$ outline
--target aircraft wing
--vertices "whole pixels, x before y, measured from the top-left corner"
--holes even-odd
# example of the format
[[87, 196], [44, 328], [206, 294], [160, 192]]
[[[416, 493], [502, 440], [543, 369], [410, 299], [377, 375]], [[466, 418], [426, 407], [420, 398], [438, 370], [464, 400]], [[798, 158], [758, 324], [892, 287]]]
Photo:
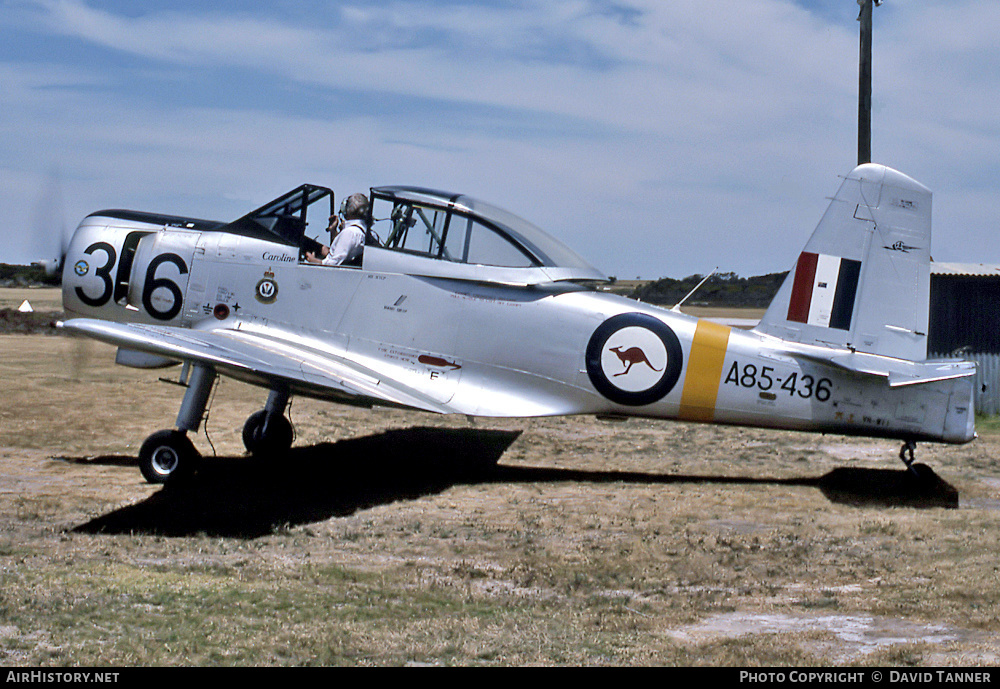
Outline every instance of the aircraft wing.
[[166, 326], [109, 322], [95, 319], [77, 318], [62, 323], [61, 327], [125, 349], [176, 360], [207, 364], [218, 372], [249, 383], [271, 387], [275, 381], [281, 381], [297, 392], [367, 406], [379, 404], [443, 413], [455, 411], [413, 387], [405, 385], [350, 359], [345, 351], [336, 352], [327, 346], [321, 351], [276, 333], [225, 328], [202, 330]]

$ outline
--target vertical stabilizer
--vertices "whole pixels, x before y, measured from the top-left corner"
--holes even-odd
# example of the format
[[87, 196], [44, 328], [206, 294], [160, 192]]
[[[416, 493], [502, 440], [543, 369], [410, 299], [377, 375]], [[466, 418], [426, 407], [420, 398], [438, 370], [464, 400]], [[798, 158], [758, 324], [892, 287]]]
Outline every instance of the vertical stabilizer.
[[784, 339], [809, 344], [853, 348], [857, 351], [912, 360], [926, 360], [928, 312], [931, 211], [931, 192], [918, 182], [888, 167], [868, 163], [858, 167], [847, 176], [756, 330]]

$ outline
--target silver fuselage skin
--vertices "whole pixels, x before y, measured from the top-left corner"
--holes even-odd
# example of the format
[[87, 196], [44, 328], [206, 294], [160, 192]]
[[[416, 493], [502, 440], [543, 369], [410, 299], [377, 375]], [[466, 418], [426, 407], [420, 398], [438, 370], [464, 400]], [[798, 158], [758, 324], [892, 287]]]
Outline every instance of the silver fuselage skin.
[[[292, 347], [303, 360], [346, 357], [368, 372], [374, 387], [384, 377], [419, 390], [446, 411], [483, 417], [522, 417], [573, 414], [649, 417], [952, 443], [965, 443], [975, 436], [971, 376], [893, 387], [882, 379], [822, 363], [824, 357], [851, 352], [789, 342], [762, 333], [740, 330], [589, 288], [530, 269], [498, 269], [495, 273], [449, 272], [447, 265], [372, 246], [366, 248], [362, 267], [328, 267], [301, 262], [296, 248], [245, 236], [160, 226], [94, 215], [82, 222], [69, 248], [64, 269], [64, 307], [70, 316], [204, 330], [221, 329], [251, 333], [273, 340], [275, 350]], [[290, 383], [292, 393], [356, 404], [367, 404], [310, 381], [306, 373]], [[249, 367], [226, 374], [268, 388], [274, 381]]]

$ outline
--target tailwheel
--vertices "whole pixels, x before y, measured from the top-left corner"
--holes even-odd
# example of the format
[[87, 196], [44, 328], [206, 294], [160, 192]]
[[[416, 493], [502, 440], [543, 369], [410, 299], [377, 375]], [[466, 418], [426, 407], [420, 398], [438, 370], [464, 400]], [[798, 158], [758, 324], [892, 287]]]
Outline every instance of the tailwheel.
[[899, 458], [907, 465], [908, 469], [913, 463], [915, 454], [916, 442], [911, 440], [905, 440], [903, 443], [899, 453]]
[[920, 475], [914, 467], [916, 442], [912, 440], [904, 441], [899, 453], [899, 457], [910, 471], [919, 478]]
[[281, 414], [270, 413], [265, 409], [254, 413], [247, 420], [243, 429], [242, 436], [245, 447], [250, 454], [255, 456], [268, 455], [284, 452], [291, 447], [294, 437], [294, 432], [291, 424], [285, 416]]
[[177, 430], [161, 430], [151, 435], [142, 445], [139, 454], [140, 471], [149, 483], [158, 484], [173, 483], [194, 474], [200, 455], [185, 432]]
[[900, 450], [899, 456], [906, 466], [910, 476], [914, 479], [919, 491], [924, 493], [938, 491], [948, 496], [947, 505], [957, 507], [958, 496], [956, 490], [939, 478], [931, 468], [925, 464], [915, 462], [915, 456], [916, 441], [906, 440]]

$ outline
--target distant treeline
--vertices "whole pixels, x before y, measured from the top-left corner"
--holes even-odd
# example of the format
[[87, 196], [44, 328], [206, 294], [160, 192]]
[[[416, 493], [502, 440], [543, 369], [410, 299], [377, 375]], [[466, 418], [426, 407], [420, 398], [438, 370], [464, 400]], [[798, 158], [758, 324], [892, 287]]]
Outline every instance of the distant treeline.
[[[731, 272], [713, 274], [685, 303], [686, 305], [738, 307], [751, 308], [766, 308], [773, 298], [787, 275], [787, 271], [785, 272], [746, 278]], [[644, 302], [662, 305], [673, 306], [686, 296], [705, 276], [696, 274], [680, 279], [664, 278], [644, 284], [631, 292], [628, 296]]]
[[[690, 305], [759, 308], [765, 308], [773, 298], [788, 272], [745, 278], [731, 272], [714, 274], [685, 304]], [[661, 305], [673, 306], [692, 290], [705, 276], [696, 274], [681, 279], [665, 278], [642, 284], [630, 292], [617, 291], [640, 301]], [[5, 264], [0, 262], [0, 286], [46, 285], [57, 286], [61, 283], [60, 275], [47, 275], [42, 267]]]
[[36, 266], [15, 265], [0, 263], [0, 286], [48, 285], [56, 286], [62, 283], [60, 274], [48, 276], [43, 268]]

